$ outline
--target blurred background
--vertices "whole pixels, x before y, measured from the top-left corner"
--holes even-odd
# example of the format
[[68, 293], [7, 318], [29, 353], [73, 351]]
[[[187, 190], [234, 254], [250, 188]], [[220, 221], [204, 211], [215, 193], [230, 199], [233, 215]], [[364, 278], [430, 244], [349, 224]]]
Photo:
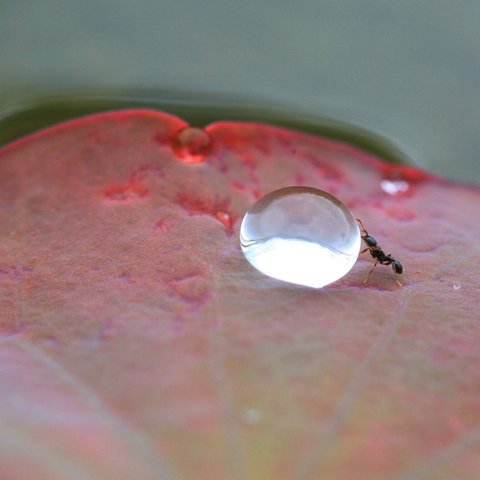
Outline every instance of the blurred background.
[[[344, 127], [348, 138], [349, 124], [371, 132], [370, 143], [379, 142], [384, 150], [395, 146], [414, 164], [458, 180], [480, 183], [480, 163], [477, 159], [480, 148], [480, 2], [472, 1], [302, 0], [293, 1], [149, 0], [84, 0], [80, 2], [68, 0], [0, 0], [0, 131], [12, 128], [12, 116], [29, 109], [40, 98], [59, 94], [74, 101], [83, 92], [120, 98], [154, 99], [193, 110], [215, 104], [215, 116], [228, 118], [232, 105], [244, 111], [244, 116], [254, 119], [262, 106], [307, 118], [331, 119]], [[17, 115], [16, 126], [20, 131], [28, 120]]]

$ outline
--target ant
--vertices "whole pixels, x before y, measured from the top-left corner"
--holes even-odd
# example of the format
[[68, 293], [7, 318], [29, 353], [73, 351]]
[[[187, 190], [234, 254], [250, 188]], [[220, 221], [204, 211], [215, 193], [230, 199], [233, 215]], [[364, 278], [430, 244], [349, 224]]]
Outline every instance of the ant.
[[398, 275], [402, 274], [404, 270], [402, 264], [391, 256], [391, 254], [385, 254], [382, 248], [377, 244], [377, 240], [373, 237], [369, 235], [361, 220], [357, 218], [356, 220], [361, 228], [362, 233], [361, 237], [368, 247], [366, 248], [359, 253], [363, 253], [368, 250], [375, 262], [367, 277], [363, 283], [367, 283], [371, 274], [378, 263], [385, 265], [391, 265], [393, 271], [395, 275], [395, 278], [399, 286], [403, 286], [398, 279]]

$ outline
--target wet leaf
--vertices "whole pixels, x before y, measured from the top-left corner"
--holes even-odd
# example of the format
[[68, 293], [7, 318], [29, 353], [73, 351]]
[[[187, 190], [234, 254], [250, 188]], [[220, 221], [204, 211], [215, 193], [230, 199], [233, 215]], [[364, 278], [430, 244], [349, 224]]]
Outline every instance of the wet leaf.
[[[480, 256], [479, 189], [449, 182], [409, 167], [392, 166], [347, 145], [267, 125], [219, 122], [199, 131], [168, 115], [144, 109], [103, 114], [68, 122], [17, 141], [0, 150], [0, 406], [0, 477], [11, 480], [105, 479], [336, 479], [475, 479], [480, 477], [480, 341], [478, 267]], [[389, 267], [377, 266], [366, 286], [362, 283], [372, 264], [367, 252], [344, 279], [320, 291], [271, 280], [254, 270], [242, 256], [237, 237], [242, 214], [263, 194], [288, 185], [309, 185], [329, 191], [349, 206], [385, 250], [401, 260], [406, 270], [399, 288]]]

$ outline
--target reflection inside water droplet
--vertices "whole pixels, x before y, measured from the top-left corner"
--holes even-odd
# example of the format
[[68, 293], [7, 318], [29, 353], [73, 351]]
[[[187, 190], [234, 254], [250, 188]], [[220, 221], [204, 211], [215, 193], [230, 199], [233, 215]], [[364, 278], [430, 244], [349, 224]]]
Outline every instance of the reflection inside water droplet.
[[452, 286], [454, 290], [459, 290], [461, 287], [461, 283], [459, 282], [454, 282], [453, 281]]
[[396, 195], [407, 192], [409, 188], [409, 183], [404, 180], [391, 180], [385, 179], [381, 181], [381, 189], [386, 193], [390, 195]]
[[351, 212], [336, 198], [324, 191], [308, 187], [288, 187], [269, 193], [254, 204], [244, 217], [240, 233], [240, 241], [243, 252], [249, 262], [261, 272], [274, 278], [288, 282], [316, 288], [320, 288], [341, 278], [352, 268], [358, 257], [361, 240], [359, 228]]

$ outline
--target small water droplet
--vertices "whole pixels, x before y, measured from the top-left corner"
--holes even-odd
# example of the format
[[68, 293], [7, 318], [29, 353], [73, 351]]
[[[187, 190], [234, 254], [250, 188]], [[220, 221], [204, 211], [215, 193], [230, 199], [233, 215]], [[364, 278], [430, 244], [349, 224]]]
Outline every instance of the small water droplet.
[[211, 139], [208, 133], [202, 129], [193, 127], [185, 127], [178, 132], [172, 143], [172, 148], [175, 153], [183, 162], [191, 164], [203, 162], [205, 157], [209, 152], [211, 148]]
[[288, 282], [316, 288], [320, 288], [341, 278], [353, 267], [359, 254], [361, 238], [357, 222], [347, 207], [329, 193], [311, 187], [287, 187], [268, 194], [255, 203], [245, 216], [241, 226], [240, 241], [243, 252], [248, 261], [261, 272], [271, 277]]
[[401, 194], [407, 192], [410, 186], [408, 182], [404, 180], [393, 180], [385, 179], [381, 181], [381, 189], [386, 193], [390, 195], [396, 195]]
[[258, 409], [254, 408], [245, 408], [242, 413], [242, 417], [245, 423], [249, 424], [250, 425], [255, 425], [261, 420], [262, 416], [262, 414]]
[[228, 232], [232, 229], [232, 219], [230, 215], [226, 212], [218, 211], [215, 215], [216, 218], [224, 225]]
[[459, 290], [461, 287], [461, 283], [459, 282], [454, 282], [453, 281], [452, 286], [454, 290]]

